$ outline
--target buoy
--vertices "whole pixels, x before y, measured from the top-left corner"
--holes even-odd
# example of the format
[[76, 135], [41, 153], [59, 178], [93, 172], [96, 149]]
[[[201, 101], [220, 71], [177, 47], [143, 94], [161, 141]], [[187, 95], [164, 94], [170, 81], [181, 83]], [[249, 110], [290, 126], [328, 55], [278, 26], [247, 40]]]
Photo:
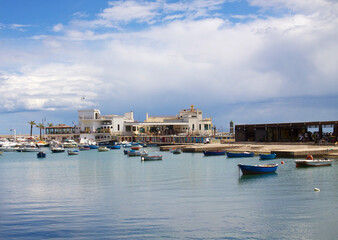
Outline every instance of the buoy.
[[284, 161], [281, 161], [281, 164], [284, 164]]
[[314, 188], [314, 191], [318, 191], [319, 193], [320, 189], [318, 188]]

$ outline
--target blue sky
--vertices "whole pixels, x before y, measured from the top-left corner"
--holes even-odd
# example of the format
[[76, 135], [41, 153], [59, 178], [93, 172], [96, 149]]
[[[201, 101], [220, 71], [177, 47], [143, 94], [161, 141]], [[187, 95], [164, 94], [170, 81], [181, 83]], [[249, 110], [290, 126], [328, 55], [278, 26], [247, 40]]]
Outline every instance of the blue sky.
[[338, 120], [338, 42], [338, 2], [329, 0], [220, 0], [170, 1], [160, 0], [148, 1], [60, 0], [56, 1], [34, 0], [0, 0], [0, 134], [8, 134], [13, 127], [20, 133], [29, 133], [28, 121], [41, 122], [43, 118], [54, 124], [63, 123], [70, 124], [77, 119], [77, 109], [99, 108], [103, 114], [120, 114], [133, 110], [137, 120], [144, 121], [146, 111], [151, 115], [176, 115], [180, 109], [189, 108], [192, 103], [204, 112], [204, 116], [213, 118], [214, 123], [219, 130], [227, 130], [231, 119], [237, 124], [329, 120]]

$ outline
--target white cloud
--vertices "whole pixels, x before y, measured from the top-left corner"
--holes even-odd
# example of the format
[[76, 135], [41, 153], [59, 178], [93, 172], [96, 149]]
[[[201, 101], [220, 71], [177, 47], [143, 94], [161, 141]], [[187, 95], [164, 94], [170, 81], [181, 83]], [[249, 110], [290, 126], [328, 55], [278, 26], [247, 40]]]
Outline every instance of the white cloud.
[[64, 28], [63, 24], [59, 23], [60, 24], [56, 24], [53, 28], [54, 33], [55, 32], [59, 32], [63, 30]]
[[[0, 81], [3, 87], [0, 92], [3, 110], [20, 109], [40, 109], [79, 108], [83, 106], [92, 106], [97, 103], [118, 102], [122, 104], [154, 98], [158, 105], [179, 102], [196, 102], [222, 105], [226, 104], [253, 101], [269, 101], [274, 98], [304, 96], [334, 95], [338, 92], [337, 75], [338, 49], [336, 39], [338, 39], [336, 3], [316, 0], [317, 7], [322, 3], [322, 8], [317, 12], [313, 9], [302, 12], [303, 1], [297, 1], [297, 13], [274, 17], [256, 18], [251, 13], [249, 22], [235, 24], [218, 17], [206, 17], [198, 20], [186, 16], [207, 16], [207, 12], [217, 9], [224, 1], [194, 1], [195, 5], [189, 6], [186, 1], [173, 4], [165, 4], [161, 1], [147, 3], [132, 1], [122, 2], [114, 2], [93, 21], [74, 21], [68, 25], [55, 25], [54, 30], [61, 31], [59, 36], [45, 36], [35, 39], [44, 43], [34, 57], [42, 59], [34, 61], [35, 66], [28, 62], [20, 62], [20, 66], [14, 74], [4, 70]], [[153, 26], [145, 30], [108, 32], [96, 32], [95, 26], [118, 26], [120, 21], [140, 21], [149, 22], [162, 17], [166, 19], [166, 24]], [[271, 1], [269, 6], [262, 1], [255, 0], [250, 2], [257, 6], [266, 7], [285, 6], [292, 2], [284, 1]], [[159, 17], [159, 8], [170, 14]], [[88, 102], [80, 101], [82, 95], [87, 96]], [[29, 53], [27, 59], [34, 54]]]

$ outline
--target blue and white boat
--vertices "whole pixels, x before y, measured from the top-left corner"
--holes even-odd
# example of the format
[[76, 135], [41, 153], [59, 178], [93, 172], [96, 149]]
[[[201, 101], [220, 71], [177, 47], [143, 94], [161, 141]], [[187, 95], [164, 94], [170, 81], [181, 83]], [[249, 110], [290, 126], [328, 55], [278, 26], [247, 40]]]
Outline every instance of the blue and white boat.
[[274, 153], [270, 154], [259, 154], [261, 160], [268, 160], [275, 159], [276, 158], [276, 154]]
[[250, 157], [254, 157], [254, 153], [253, 152], [249, 152], [235, 153], [227, 152], [227, 157], [230, 158], [239, 158]]
[[253, 165], [248, 165], [238, 164], [238, 166], [241, 170], [244, 176], [245, 175], [262, 174], [274, 173], [277, 169], [278, 168], [278, 164], [271, 164]]

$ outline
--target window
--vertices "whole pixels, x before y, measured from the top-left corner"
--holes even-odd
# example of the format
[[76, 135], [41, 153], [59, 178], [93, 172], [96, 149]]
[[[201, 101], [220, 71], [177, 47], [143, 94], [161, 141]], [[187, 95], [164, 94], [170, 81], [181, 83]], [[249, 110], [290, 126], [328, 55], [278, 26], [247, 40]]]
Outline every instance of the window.
[[194, 124], [192, 124], [192, 130], [194, 130]]
[[118, 123], [117, 128], [118, 126], [118, 131], [120, 131], [120, 125]]
[[201, 124], [199, 124], [199, 130], [201, 130]]

